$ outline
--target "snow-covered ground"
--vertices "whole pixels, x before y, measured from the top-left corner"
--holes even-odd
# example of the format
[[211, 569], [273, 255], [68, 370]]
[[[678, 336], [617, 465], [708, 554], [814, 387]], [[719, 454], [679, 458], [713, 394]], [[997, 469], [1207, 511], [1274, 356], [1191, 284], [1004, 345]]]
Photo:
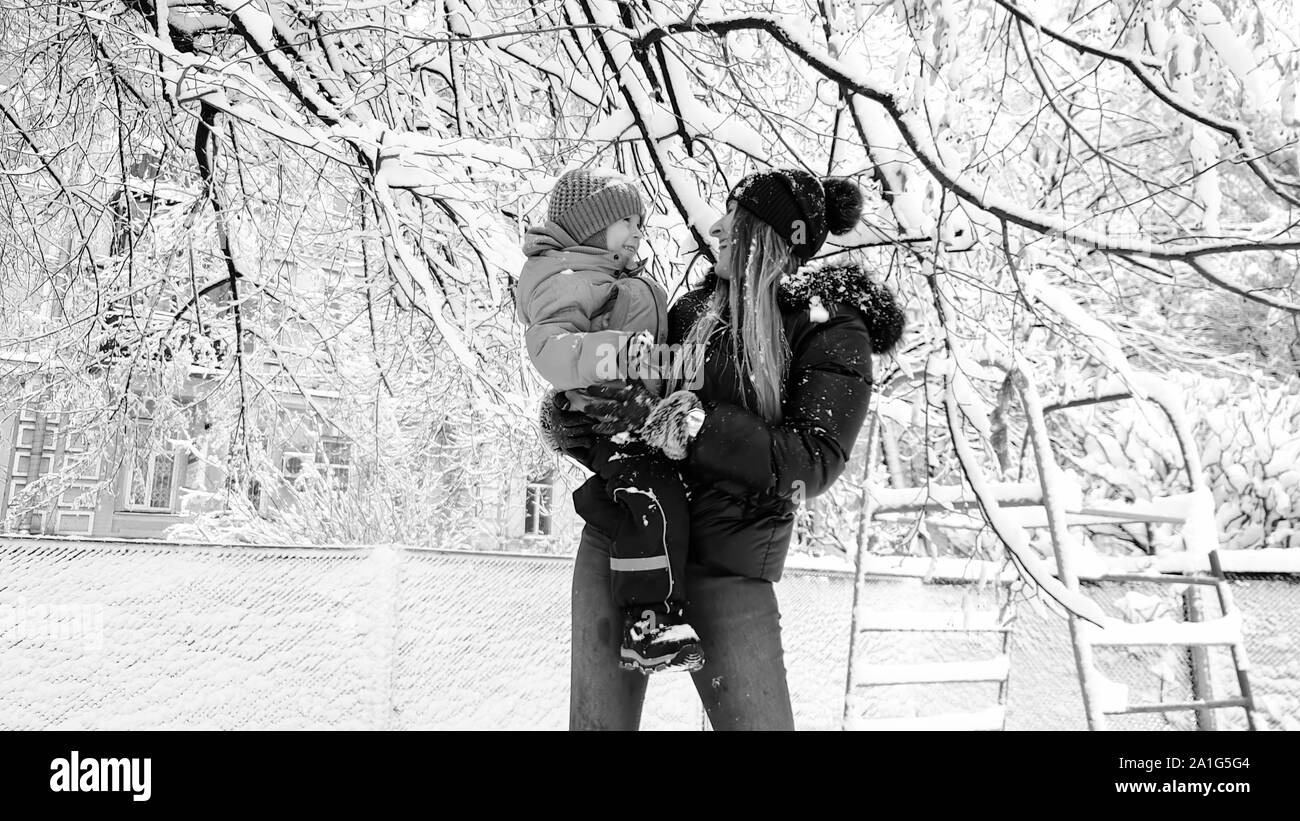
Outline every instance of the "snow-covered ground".
[[[569, 560], [562, 557], [474, 554], [382, 547], [336, 549], [152, 544], [0, 538], [0, 628], [4, 639], [0, 656], [0, 728], [358, 728], [561, 729], [567, 724]], [[778, 588], [797, 725], [803, 729], [838, 729], [842, 715], [852, 595], [850, 575], [833, 570], [791, 568]], [[1084, 728], [1066, 624], [1046, 608], [1021, 604], [1012, 650], [1008, 729]], [[1255, 686], [1282, 723], [1300, 720], [1300, 584], [1278, 577], [1234, 584], [1255, 664]], [[880, 688], [863, 708], [869, 717], [982, 708], [997, 694], [981, 685], [953, 685], [941, 693], [896, 686]], [[878, 578], [868, 587], [870, 611], [961, 609], [970, 599], [995, 595], [967, 584], [921, 585], [914, 580]], [[656, 676], [644, 711], [646, 729], [698, 729], [703, 719], [688, 676]], [[922, 663], [961, 649], [890, 636], [864, 648], [872, 661]], [[1169, 660], [1159, 651], [1115, 658], [1111, 674], [1139, 688], [1143, 677], [1156, 681]], [[1145, 600], [1117, 587], [1096, 592], [1108, 607], [1140, 606]], [[1157, 718], [1142, 727], [1186, 726]]]

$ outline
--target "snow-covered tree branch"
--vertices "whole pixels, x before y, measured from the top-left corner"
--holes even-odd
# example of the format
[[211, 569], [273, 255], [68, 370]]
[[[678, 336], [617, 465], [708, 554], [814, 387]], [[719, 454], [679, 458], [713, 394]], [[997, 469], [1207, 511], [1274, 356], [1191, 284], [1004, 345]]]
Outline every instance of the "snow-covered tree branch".
[[[204, 435], [239, 439], [243, 462], [256, 462], [249, 423], [277, 408], [279, 391], [368, 396], [345, 426], [391, 468], [403, 458], [374, 432], [408, 442], [413, 384], [436, 392], [446, 421], [494, 430], [516, 446], [530, 435], [540, 384], [521, 351], [512, 298], [523, 228], [541, 220], [552, 180], [572, 165], [608, 164], [639, 178], [648, 194], [649, 271], [673, 290], [694, 279], [714, 253], [707, 232], [731, 187], [749, 170], [788, 165], [855, 179], [869, 192], [867, 218], [825, 254], [860, 259], [909, 303], [914, 331], [895, 359], [883, 364], [898, 411], [879, 426], [891, 484], [965, 476], [942, 397], [949, 386], [926, 365], [941, 347], [966, 376], [961, 418], [992, 412], [1000, 382], [984, 366], [1012, 350], [1054, 390], [1152, 371], [1248, 383], [1260, 414], [1300, 370], [1300, 65], [1294, 4], [1276, 0], [1110, 0], [1088, 6], [1008, 0], [800, 0], [458, 0], [346, 3], [329, 0], [101, 0], [6, 7], [0, 32], [0, 352], [23, 365], [0, 364], [0, 373], [25, 375], [13, 406], [48, 389], [106, 431], [111, 421], [225, 404]], [[1095, 455], [1130, 434], [1128, 417], [1102, 414], [1091, 431], [1053, 420], [1099, 478]], [[1241, 516], [1281, 528], [1284, 505], [1272, 496]], [[1223, 483], [1249, 484], [1222, 454], [1206, 466]], [[1095, 486], [1133, 489], [1132, 477], [1111, 472]], [[446, 433], [438, 447], [481, 448]], [[1245, 453], [1244, 439], [1222, 435], [1228, 453]], [[220, 451], [191, 437], [194, 454]], [[208, 369], [196, 394], [192, 367]], [[483, 470], [509, 470], [505, 456]]]

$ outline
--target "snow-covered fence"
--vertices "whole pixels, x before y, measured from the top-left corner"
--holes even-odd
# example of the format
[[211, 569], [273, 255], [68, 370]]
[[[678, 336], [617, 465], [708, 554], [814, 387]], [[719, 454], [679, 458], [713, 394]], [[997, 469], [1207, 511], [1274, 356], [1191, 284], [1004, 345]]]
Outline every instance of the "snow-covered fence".
[[[398, 547], [310, 548], [166, 544], [4, 536], [0, 546], [0, 728], [563, 728], [567, 721], [569, 560], [565, 557], [455, 552]], [[796, 720], [801, 729], [837, 729], [842, 715], [852, 578], [842, 571], [793, 568], [778, 586]], [[1021, 606], [1015, 636], [1008, 715], [1009, 729], [1083, 728], [1084, 723], [1065, 622], [1046, 608]], [[1241, 577], [1233, 587], [1245, 620], [1257, 687], [1280, 722], [1300, 726], [1300, 590], [1295, 574]], [[649, 729], [700, 728], [703, 719], [687, 676], [660, 676], [652, 682], [643, 725]], [[882, 609], [922, 605], [918, 597], [959, 605], [963, 585], [918, 585], [915, 580], [878, 578], [869, 586], [872, 602]], [[1117, 586], [1092, 591], [1116, 611], [1156, 606], [1149, 591]], [[1177, 660], [1154, 655], [1124, 660], [1136, 678]], [[1142, 726], [1171, 726], [1157, 715]]]

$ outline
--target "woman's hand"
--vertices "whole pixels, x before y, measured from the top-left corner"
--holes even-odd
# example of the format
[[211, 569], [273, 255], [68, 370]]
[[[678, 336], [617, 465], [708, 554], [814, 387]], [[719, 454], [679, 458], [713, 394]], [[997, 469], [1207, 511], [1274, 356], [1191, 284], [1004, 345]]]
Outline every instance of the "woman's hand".
[[582, 392], [593, 398], [582, 406], [581, 411], [596, 421], [594, 432], [608, 435], [636, 432], [643, 426], [658, 400], [638, 382], [619, 387], [599, 384], [587, 388]]
[[578, 410], [572, 410], [564, 392], [557, 392], [547, 397], [543, 402], [540, 421], [544, 439], [551, 449], [570, 456], [586, 466], [590, 460], [590, 450], [595, 441], [594, 424], [592, 419]]
[[597, 397], [586, 405], [584, 412], [598, 420], [593, 430], [599, 433], [636, 433], [648, 444], [663, 451], [670, 459], [681, 460], [686, 457], [688, 445], [694, 434], [688, 419], [692, 412], [703, 413], [699, 399], [690, 391], [680, 390], [661, 400], [657, 399], [638, 383], [623, 387], [595, 385], [586, 392]]

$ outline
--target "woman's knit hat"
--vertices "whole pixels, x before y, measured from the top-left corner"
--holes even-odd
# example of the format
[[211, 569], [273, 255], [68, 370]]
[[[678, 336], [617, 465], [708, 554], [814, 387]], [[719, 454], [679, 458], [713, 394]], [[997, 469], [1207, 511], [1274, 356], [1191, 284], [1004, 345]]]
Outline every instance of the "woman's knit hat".
[[611, 169], [599, 168], [583, 168], [568, 171], [561, 176], [552, 190], [546, 217], [564, 228], [575, 240], [582, 241], [596, 234], [613, 223], [633, 215], [644, 217], [645, 210], [637, 183], [629, 177]]
[[813, 257], [823, 245], [829, 232], [837, 235], [847, 233], [856, 225], [861, 216], [863, 202], [861, 190], [851, 180], [840, 178], [818, 178], [801, 169], [785, 168], [755, 173], [743, 178], [728, 195], [728, 202], [734, 201], [751, 211], [791, 245], [794, 256], [805, 261]]

